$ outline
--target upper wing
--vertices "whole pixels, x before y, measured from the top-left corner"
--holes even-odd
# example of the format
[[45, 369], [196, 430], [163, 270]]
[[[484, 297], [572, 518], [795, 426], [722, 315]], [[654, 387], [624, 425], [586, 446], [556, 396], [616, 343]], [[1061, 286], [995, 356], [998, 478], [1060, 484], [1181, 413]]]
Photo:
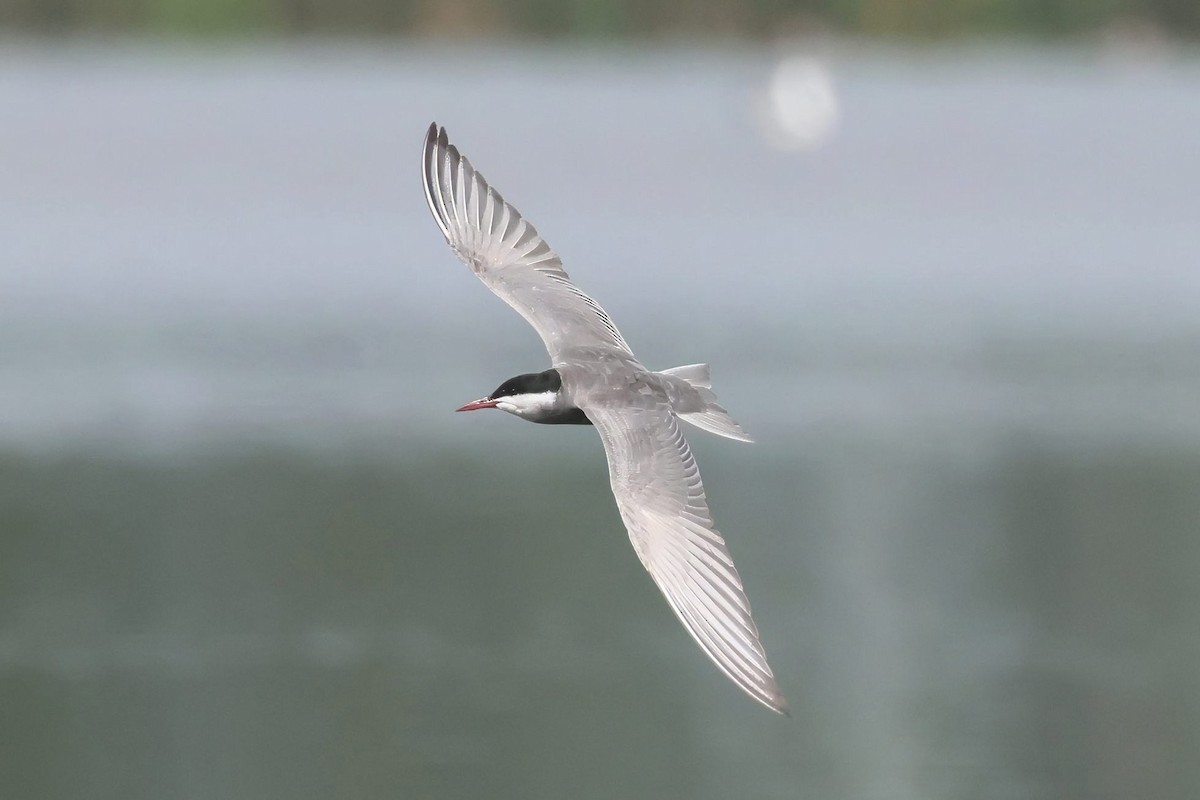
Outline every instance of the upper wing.
[[689, 633], [719, 668], [743, 690], [770, 709], [787, 714], [787, 704], [771, 672], [742, 584], [724, 540], [713, 525], [698, 469], [675, 416], [666, 405], [648, 408], [585, 408], [585, 412], [599, 431], [607, 454], [612, 490], [638, 556]]
[[524, 317], [541, 336], [554, 362], [568, 347], [597, 346], [630, 352], [625, 340], [600, 305], [573, 285], [558, 257], [525, 219], [495, 191], [447, 139], [446, 129], [431, 124], [424, 145], [422, 178], [427, 201], [436, 221], [454, 252], [475, 272], [492, 291]]

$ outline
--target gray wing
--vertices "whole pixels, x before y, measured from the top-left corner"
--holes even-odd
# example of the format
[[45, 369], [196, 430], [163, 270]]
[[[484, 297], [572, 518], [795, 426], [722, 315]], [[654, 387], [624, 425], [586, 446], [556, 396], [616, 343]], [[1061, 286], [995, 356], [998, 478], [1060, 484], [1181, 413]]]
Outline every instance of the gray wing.
[[613, 493], [637, 554], [681, 622], [703, 650], [730, 679], [761, 704], [787, 715], [787, 704], [771, 672], [742, 584], [725, 542], [712, 523], [699, 470], [674, 413], [664, 405], [648, 408], [584, 408], [600, 434], [607, 454]]
[[496, 295], [520, 313], [539, 333], [555, 364], [567, 349], [579, 347], [598, 347], [630, 353], [628, 345], [600, 305], [572, 284], [558, 257], [527, 220], [498, 194], [447, 139], [446, 131], [435, 124], [430, 126], [424, 145], [422, 178], [426, 197], [433, 216], [452, 249]]

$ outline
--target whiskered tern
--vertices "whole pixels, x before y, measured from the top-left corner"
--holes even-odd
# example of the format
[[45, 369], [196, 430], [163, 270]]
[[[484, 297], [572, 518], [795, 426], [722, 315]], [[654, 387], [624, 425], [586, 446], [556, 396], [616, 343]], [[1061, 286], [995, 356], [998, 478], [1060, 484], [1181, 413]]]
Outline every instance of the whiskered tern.
[[753, 441], [714, 398], [708, 365], [696, 364], [656, 372], [643, 367], [603, 308], [571, 282], [558, 257], [528, 221], [484, 180], [435, 122], [428, 130], [422, 157], [422, 179], [429, 208], [452, 250], [494, 293], [527, 320], [542, 338], [551, 358], [551, 369], [512, 377], [487, 396], [460, 407], [460, 412], [494, 407], [534, 423], [595, 425], [607, 455], [612, 492], [638, 557], [688, 632], [722, 672], [750, 696], [775, 712], [788, 714], [787, 704], [772, 674], [739, 576], [723, 538], [713, 525], [698, 467], [681, 430], [680, 420], [715, 434], [741, 441]]

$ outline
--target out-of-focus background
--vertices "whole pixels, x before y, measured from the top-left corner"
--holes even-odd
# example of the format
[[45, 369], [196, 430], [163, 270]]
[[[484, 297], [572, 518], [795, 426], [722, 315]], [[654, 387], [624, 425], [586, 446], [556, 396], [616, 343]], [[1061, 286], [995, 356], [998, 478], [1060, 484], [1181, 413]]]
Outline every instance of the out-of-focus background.
[[[264, 0], [2, 0], [0, 43], [0, 796], [7, 798], [888, 798], [1193, 798], [1200, 782], [1200, 109], [1200, 6], [1190, 0], [692, 3]], [[637, 562], [610, 497], [603, 453], [592, 429], [532, 426], [499, 414], [453, 415], [454, 407], [547, 362], [536, 335], [453, 259], [427, 213], [417, 174], [421, 138], [436, 119], [487, 177], [536, 224], [582, 286], [604, 303], [648, 366], [710, 361], [718, 395], [759, 441], [753, 447], [691, 433], [718, 522], [730, 541], [794, 719], [777, 718], [737, 692], [687, 638]]]

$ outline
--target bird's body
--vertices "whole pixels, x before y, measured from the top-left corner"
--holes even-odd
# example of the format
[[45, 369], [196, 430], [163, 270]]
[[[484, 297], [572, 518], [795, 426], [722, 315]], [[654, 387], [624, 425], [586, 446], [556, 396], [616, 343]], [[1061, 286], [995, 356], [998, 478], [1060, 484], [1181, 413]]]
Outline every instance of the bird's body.
[[558, 258], [531, 225], [480, 176], [436, 124], [429, 128], [423, 155], [423, 183], [429, 207], [452, 249], [496, 295], [518, 311], [540, 334], [551, 357], [552, 369], [515, 376], [487, 396], [459, 408], [460, 412], [495, 407], [534, 423], [595, 425], [608, 457], [612, 490], [635, 551], [684, 626], [710, 658], [738, 686], [770, 709], [787, 714], [787, 705], [772, 675], [739, 577], [726, 546], [712, 522], [699, 473], [679, 423], [679, 419], [719, 435], [743, 441], [753, 441], [715, 400], [707, 365], [696, 364], [655, 372], [643, 367], [601, 306], [571, 283]]

